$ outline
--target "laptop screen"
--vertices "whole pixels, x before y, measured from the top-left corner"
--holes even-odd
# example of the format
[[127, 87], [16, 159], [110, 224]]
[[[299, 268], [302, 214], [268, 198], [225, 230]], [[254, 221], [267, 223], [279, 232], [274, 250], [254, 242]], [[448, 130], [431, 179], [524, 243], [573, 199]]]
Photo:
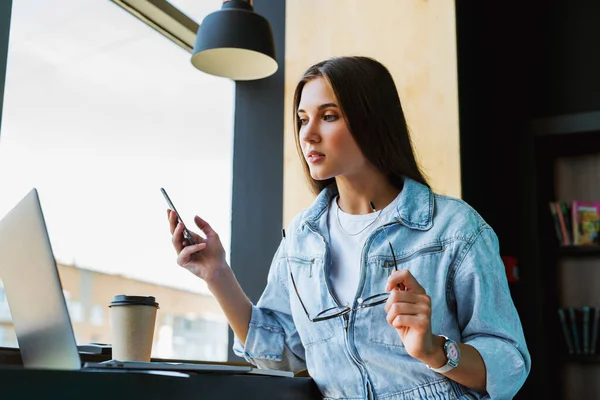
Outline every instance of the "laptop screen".
[[52, 250], [37, 190], [33, 188], [0, 222], [0, 278], [3, 283], [23, 363], [26, 368], [81, 369], [81, 362], [54, 256]]

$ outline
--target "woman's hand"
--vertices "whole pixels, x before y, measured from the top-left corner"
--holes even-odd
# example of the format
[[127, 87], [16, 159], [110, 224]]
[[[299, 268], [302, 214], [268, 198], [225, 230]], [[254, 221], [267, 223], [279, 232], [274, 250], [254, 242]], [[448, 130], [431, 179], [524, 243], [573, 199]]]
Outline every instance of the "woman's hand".
[[196, 244], [191, 244], [185, 238], [183, 234], [184, 229], [183, 224], [178, 221], [176, 212], [169, 209], [167, 212], [172, 238], [173, 246], [178, 254], [177, 261], [178, 265], [185, 268], [208, 283], [210, 283], [217, 279], [223, 267], [227, 267], [225, 256], [225, 251], [217, 233], [211, 227], [208, 223], [198, 216], [194, 216], [194, 221], [198, 228], [204, 233], [205, 238], [193, 232], [189, 231], [193, 239]]
[[[397, 270], [389, 276], [385, 291], [390, 291], [390, 296], [385, 304], [386, 320], [391, 326], [395, 328], [406, 350], [411, 356], [428, 364], [437, 358], [441, 352], [440, 337], [432, 334], [431, 327], [431, 300], [424, 289], [408, 270]], [[437, 368], [438, 365], [431, 365]]]

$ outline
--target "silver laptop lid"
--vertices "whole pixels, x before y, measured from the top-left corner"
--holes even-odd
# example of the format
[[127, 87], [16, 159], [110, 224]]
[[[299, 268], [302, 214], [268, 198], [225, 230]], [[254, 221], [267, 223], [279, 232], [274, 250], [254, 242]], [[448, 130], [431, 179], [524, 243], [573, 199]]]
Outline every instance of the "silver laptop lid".
[[82, 367], [58, 272], [48, 235], [37, 191], [34, 187], [0, 222], [0, 278], [3, 282], [23, 363], [25, 368], [76, 369]]

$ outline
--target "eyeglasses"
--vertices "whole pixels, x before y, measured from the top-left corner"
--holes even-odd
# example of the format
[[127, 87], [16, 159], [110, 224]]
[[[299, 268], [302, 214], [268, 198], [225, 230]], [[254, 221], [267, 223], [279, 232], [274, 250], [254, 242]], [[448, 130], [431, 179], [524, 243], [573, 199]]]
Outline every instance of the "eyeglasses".
[[[286, 260], [289, 272], [294, 289], [302, 307], [308, 319], [312, 322], [317, 322], [336, 318], [357, 310], [374, 306], [385, 303], [389, 297], [391, 293], [381, 293], [370, 296], [365, 299], [359, 299], [359, 303], [356, 308], [352, 308], [349, 306], [337, 306], [321, 311], [313, 318], [310, 316], [306, 307], [300, 296], [292, 271], [290, 264], [287, 250], [285, 229], [282, 229], [284, 249], [286, 256]], [[376, 212], [376, 217], [379, 221], [380, 225], [383, 229], [393, 258], [394, 266], [394, 271], [398, 270], [394, 251], [385, 227], [381, 222], [379, 215], [381, 210], [377, 212], [372, 202], [368, 203], [375, 214]]]

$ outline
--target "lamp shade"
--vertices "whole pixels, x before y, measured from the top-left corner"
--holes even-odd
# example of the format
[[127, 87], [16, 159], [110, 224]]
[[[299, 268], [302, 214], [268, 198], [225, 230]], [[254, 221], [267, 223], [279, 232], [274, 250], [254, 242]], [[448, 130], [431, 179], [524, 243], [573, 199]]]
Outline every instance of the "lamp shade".
[[271, 75], [277, 71], [278, 67], [275, 57], [275, 49], [272, 31], [267, 20], [254, 12], [250, 2], [239, 0], [224, 1], [221, 9], [206, 16], [199, 26], [191, 60], [192, 64], [201, 71], [212, 75], [229, 78], [235, 80], [252, 80], [264, 78]]

